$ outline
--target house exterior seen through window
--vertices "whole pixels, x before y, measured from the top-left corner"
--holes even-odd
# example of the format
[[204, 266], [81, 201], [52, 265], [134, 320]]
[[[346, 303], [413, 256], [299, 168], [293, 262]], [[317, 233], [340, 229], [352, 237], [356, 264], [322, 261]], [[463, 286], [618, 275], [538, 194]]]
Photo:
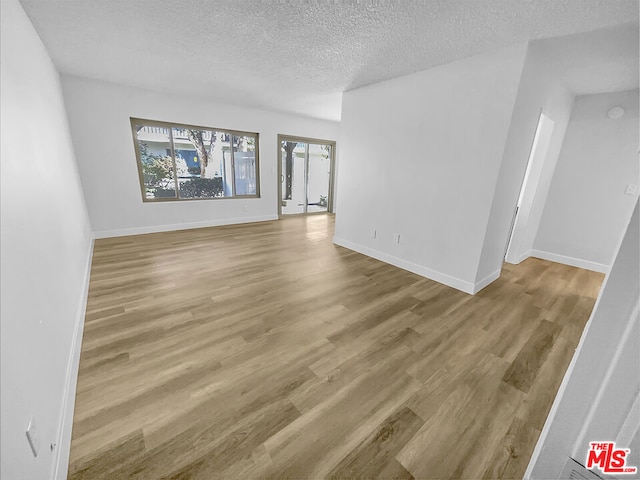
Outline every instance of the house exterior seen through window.
[[132, 118], [131, 123], [143, 201], [168, 201], [244, 197], [259, 197], [258, 134], [213, 128], [209, 128]]

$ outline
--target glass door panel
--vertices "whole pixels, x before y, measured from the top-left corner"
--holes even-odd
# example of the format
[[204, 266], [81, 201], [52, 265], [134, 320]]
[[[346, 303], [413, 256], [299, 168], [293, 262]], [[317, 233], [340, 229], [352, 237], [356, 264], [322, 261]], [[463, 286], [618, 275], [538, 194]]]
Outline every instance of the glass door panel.
[[307, 212], [326, 212], [328, 208], [331, 168], [331, 146], [322, 144], [309, 144], [308, 155], [307, 195]]
[[282, 176], [281, 174], [282, 192], [281, 204], [282, 206], [282, 214], [297, 214], [306, 212], [306, 168], [307, 144], [302, 142], [284, 141], [281, 144]]
[[255, 138], [250, 136], [233, 136], [234, 154], [234, 169], [236, 196], [247, 195], [256, 195], [257, 191], [256, 174]]

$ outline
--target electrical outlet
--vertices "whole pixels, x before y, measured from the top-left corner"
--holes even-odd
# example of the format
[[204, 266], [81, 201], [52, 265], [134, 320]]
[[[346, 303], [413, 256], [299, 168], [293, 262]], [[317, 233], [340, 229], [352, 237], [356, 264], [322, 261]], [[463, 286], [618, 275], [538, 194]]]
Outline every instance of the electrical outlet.
[[28, 426], [25, 433], [33, 454], [35, 458], [38, 456], [39, 444], [40, 443], [36, 428], [35, 420], [33, 416], [31, 416]]
[[401, 243], [400, 242], [400, 234], [396, 233], [393, 237], [393, 242], [397, 244]]
[[625, 194], [630, 195], [634, 195], [637, 193], [638, 189], [638, 185], [632, 184], [628, 184], [625, 190]]
[[375, 239], [377, 235], [377, 233], [375, 229], [371, 230], [370, 234], [370, 238]]

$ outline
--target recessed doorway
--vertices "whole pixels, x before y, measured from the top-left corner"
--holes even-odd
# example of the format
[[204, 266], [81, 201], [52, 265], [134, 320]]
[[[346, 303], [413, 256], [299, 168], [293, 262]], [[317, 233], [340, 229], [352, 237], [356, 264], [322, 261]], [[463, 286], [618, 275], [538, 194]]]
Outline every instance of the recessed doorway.
[[324, 140], [301, 137], [278, 135], [279, 160], [278, 165], [279, 182], [278, 211], [280, 216], [289, 215], [333, 212], [333, 176], [335, 160], [335, 141]]
[[529, 256], [529, 248], [524, 247], [530, 216], [536, 197], [540, 180], [553, 134], [554, 121], [545, 114], [541, 112], [538, 120], [524, 176], [521, 185], [520, 191], [514, 213], [504, 257], [507, 262], [517, 264]]

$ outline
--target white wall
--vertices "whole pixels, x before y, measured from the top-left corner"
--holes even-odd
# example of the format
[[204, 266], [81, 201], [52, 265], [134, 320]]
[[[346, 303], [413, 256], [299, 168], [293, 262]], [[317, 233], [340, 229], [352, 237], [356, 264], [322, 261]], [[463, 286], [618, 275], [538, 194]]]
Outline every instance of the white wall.
[[[52, 478], [58, 454], [61, 468], [58, 478], [66, 478], [66, 473], [78, 357], [70, 357], [78, 350], [83, 317], [90, 262], [91, 230], [75, 162], [58, 75], [43, 45], [17, 0], [1, 0], [1, 99], [1, 322], [1, 458], [0, 477], [5, 480], [35, 480]], [[37, 458], [33, 457], [24, 432], [32, 414], [35, 419], [41, 449]], [[53, 452], [49, 447], [52, 443], [58, 444]]]
[[[638, 303], [640, 299], [640, 216], [637, 203], [610, 272], [607, 276], [591, 317], [583, 333], [580, 343], [567, 372], [538, 442], [525, 477], [533, 479], [558, 479], [567, 458], [573, 454], [581, 464], [586, 458], [585, 441], [614, 440], [624, 420], [624, 415], [631, 406], [638, 393], [637, 389], [640, 376], [640, 367], [637, 362], [637, 336], [632, 337], [632, 349], [636, 355], [625, 355], [622, 350], [627, 336], [634, 332], [630, 327], [635, 322], [637, 332]], [[608, 408], [594, 410], [592, 406], [602, 406], [608, 399], [598, 398], [603, 382], [608, 381], [632, 387], [617, 389], [609, 398]], [[629, 465], [640, 466], [640, 452], [632, 451]], [[616, 370], [610, 370], [616, 355], [620, 355]], [[587, 438], [581, 432], [596, 437]], [[627, 449], [630, 445], [618, 445]]]
[[[97, 237], [272, 219], [277, 218], [277, 167], [278, 155], [277, 134], [333, 139], [338, 136], [338, 123], [285, 114], [218, 104], [202, 99], [185, 96], [167, 95], [131, 87], [63, 75], [62, 83], [78, 165], [86, 197], [90, 218]], [[261, 199], [224, 199], [181, 202], [142, 203], [133, 141], [129, 121], [130, 117], [239, 130], [259, 133]]]
[[[624, 229], [638, 195], [624, 195], [627, 184], [640, 184], [640, 172], [638, 158], [638, 90], [624, 92], [579, 96], [576, 100], [534, 245], [533, 255], [600, 271], [606, 271], [610, 265], [616, 248], [616, 240]], [[624, 106], [626, 113], [621, 119], [609, 119], [606, 112], [614, 105]]]
[[[335, 242], [462, 290], [472, 292], [477, 289], [476, 276], [481, 249], [526, 52], [526, 45], [519, 45], [469, 58], [404, 77], [347, 92], [343, 96], [343, 106], [340, 130], [340, 155]], [[400, 234], [400, 244], [392, 243], [394, 233]], [[376, 239], [369, 238], [372, 230], [377, 230]]]
[[532, 42], [529, 46], [504, 153], [492, 205], [490, 219], [488, 223], [476, 280], [496, 277], [502, 267], [503, 259], [515, 208], [525, 172], [540, 113], [543, 112], [555, 123], [544, 164], [536, 174], [536, 191], [528, 213], [526, 224], [519, 225], [516, 241], [510, 251], [511, 261], [520, 261], [527, 257], [531, 249], [540, 220], [555, 167], [561, 148], [570, 116], [574, 95], [557, 80], [546, 62], [546, 50], [537, 42]]

